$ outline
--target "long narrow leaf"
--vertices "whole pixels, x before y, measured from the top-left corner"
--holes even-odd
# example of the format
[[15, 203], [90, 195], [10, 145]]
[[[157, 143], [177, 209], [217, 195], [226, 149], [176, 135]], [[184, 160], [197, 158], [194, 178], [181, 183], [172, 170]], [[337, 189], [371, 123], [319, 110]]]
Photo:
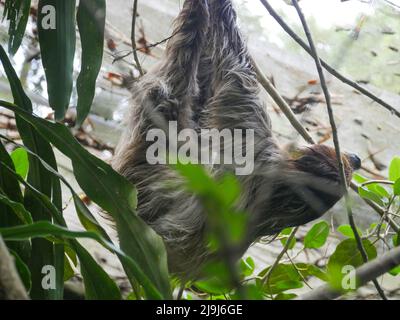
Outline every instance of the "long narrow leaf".
[[[30, 265], [32, 274], [32, 286], [31, 297], [35, 299], [53, 299], [62, 297], [63, 287], [60, 282], [56, 290], [43, 290], [41, 283], [43, 276], [41, 272], [44, 265], [55, 265], [54, 248], [52, 244], [43, 239], [35, 239], [32, 243], [31, 261]], [[53, 151], [48, 141], [34, 130], [30, 124], [16, 114], [16, 121], [18, 130], [25, 145], [37, 154], [56, 170], [58, 169]], [[57, 206], [61, 206], [61, 189], [58, 179], [53, 179], [46, 171], [38, 160], [33, 157], [29, 157], [29, 166], [28, 181], [36, 188], [54, 200]], [[0, 44], [0, 59], [9, 81], [15, 103], [28, 113], [32, 113], [32, 104], [24, 91], [16, 73], [9, 60], [6, 53]], [[28, 189], [24, 196], [24, 201], [26, 209], [32, 213], [34, 220], [38, 220], [49, 219], [41, 205], [32, 196]], [[63, 270], [58, 270], [61, 279]], [[58, 258], [60, 255], [60, 248], [58, 248]]]
[[103, 55], [105, 21], [106, 5], [105, 0], [80, 0], [77, 16], [77, 21], [80, 34], [82, 51], [81, 66], [81, 70], [77, 82], [78, 101], [77, 108], [77, 125], [81, 125], [89, 113], [95, 93], [96, 80], [98, 76], [101, 67]]
[[62, 120], [69, 105], [71, 95], [73, 86], [73, 65], [74, 59], [76, 38], [75, 27], [75, 14], [76, 0], [40, 0], [38, 8], [38, 23], [39, 39], [42, 61], [46, 75], [49, 101], [50, 106], [55, 112], [55, 119]]
[[116, 172], [107, 164], [94, 156], [84, 149], [64, 125], [50, 122], [34, 116], [14, 105], [0, 101], [0, 105], [15, 112], [28, 121], [59, 150], [72, 160], [75, 176], [81, 187], [91, 199], [112, 215], [115, 220], [122, 250], [135, 260], [165, 298], [171, 297], [165, 247], [161, 238], [142, 220], [135, 213], [136, 199], [136, 190], [128, 181]]
[[16, 0], [14, 1], [8, 1], [10, 6], [7, 10], [7, 16], [10, 21], [9, 30], [9, 36], [8, 49], [10, 54], [13, 55], [17, 52], [22, 42], [23, 37], [25, 33], [30, 11], [31, 0]]
[[[137, 279], [143, 286], [149, 298], [154, 299], [161, 299], [162, 296], [150, 280], [140, 268], [140, 266], [131, 258], [115, 246], [109, 239], [105, 239], [95, 232], [88, 232], [84, 235], [90, 235], [107, 249], [115, 253], [123, 264], [128, 276]], [[37, 190], [31, 185], [20, 177], [17, 173], [12, 171], [8, 166], [0, 162], [2, 166], [16, 177], [21, 184], [23, 184], [42, 205], [45, 209], [48, 216], [52, 216], [58, 225], [64, 228], [68, 227], [62, 215], [46, 195]], [[74, 249], [76, 244], [74, 240], [70, 240], [69, 246]], [[86, 277], [96, 277], [91, 273], [87, 273]], [[94, 281], [93, 279], [88, 279], [89, 282]], [[83, 255], [84, 260], [85, 255]]]

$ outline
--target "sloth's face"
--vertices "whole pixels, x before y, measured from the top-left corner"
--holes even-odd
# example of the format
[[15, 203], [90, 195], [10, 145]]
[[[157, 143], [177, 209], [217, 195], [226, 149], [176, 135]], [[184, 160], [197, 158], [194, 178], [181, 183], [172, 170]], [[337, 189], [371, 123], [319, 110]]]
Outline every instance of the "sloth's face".
[[[339, 167], [335, 150], [330, 147], [322, 145], [316, 145], [306, 148], [298, 149], [295, 157], [291, 160], [292, 172], [295, 182], [292, 186], [292, 189], [296, 195], [295, 197], [303, 203], [303, 213], [306, 218], [311, 220], [317, 218], [322, 215], [334, 205], [343, 195], [343, 190], [340, 185], [340, 180]], [[347, 181], [350, 184], [353, 172], [361, 167], [361, 161], [359, 157], [354, 154], [344, 153], [341, 156]]]
[[[323, 145], [313, 145], [315, 146], [298, 149], [295, 153], [293, 164], [296, 169], [316, 177], [329, 180], [332, 182], [340, 182], [339, 169], [335, 150], [333, 148]], [[348, 153], [342, 153], [342, 160], [344, 167], [347, 180], [349, 183], [350, 181], [354, 170], [360, 169], [361, 165], [361, 160], [357, 155]]]
[[[329, 147], [321, 145], [313, 145], [315, 146], [304, 148], [299, 148], [289, 152], [290, 156], [287, 165], [286, 169], [281, 172], [279, 179], [275, 181], [272, 194], [263, 204], [267, 209], [263, 216], [259, 235], [273, 234], [287, 227], [302, 225], [320, 217], [342, 198], [343, 194], [343, 190], [340, 185], [339, 167], [337, 162], [335, 150]], [[344, 166], [347, 181], [350, 182], [353, 171], [361, 168], [361, 161], [356, 155], [350, 154], [342, 154], [342, 159]]]

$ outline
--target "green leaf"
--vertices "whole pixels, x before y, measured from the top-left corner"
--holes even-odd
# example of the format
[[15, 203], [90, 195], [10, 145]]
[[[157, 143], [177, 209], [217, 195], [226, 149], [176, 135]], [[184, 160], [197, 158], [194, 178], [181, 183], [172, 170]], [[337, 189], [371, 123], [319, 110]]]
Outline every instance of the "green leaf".
[[[76, 40], [75, 21], [75, 14], [76, 0], [40, 0], [38, 8], [38, 30], [42, 61], [46, 76], [49, 100], [50, 107], [55, 111], [55, 119], [62, 120], [69, 105], [71, 95], [73, 86], [73, 66]], [[55, 8], [55, 11], [46, 11], [45, 8]], [[55, 28], [50, 24], [55, 20]], [[55, 13], [54, 17], [50, 16]]]
[[400, 179], [400, 157], [397, 156], [393, 158], [389, 166], [389, 178], [391, 181], [395, 181], [399, 179]]
[[[350, 238], [355, 239], [355, 236], [353, 231], [351, 227], [352, 226], [345, 224], [347, 225], [340, 225], [337, 229], [338, 233], [339, 232], [346, 237]], [[357, 228], [357, 231], [360, 236], [362, 236], [362, 234], [361, 230]]]
[[14, 260], [15, 266], [20, 277], [24, 285], [25, 289], [29, 292], [31, 288], [32, 283], [31, 280], [31, 275], [30, 271], [28, 267], [15, 251], [11, 250], [10, 249], [10, 253], [14, 258]]
[[0, 191], [0, 202], [1, 202], [13, 210], [13, 211], [20, 220], [21, 223], [26, 224], [30, 224], [33, 222], [31, 214], [25, 208], [22, 203], [13, 201], [10, 199]]
[[105, 0], [80, 0], [77, 16], [77, 21], [80, 34], [82, 50], [81, 69], [77, 82], [78, 101], [77, 108], [77, 125], [81, 125], [89, 113], [95, 93], [96, 80], [98, 76], [101, 67], [103, 55], [106, 6]]
[[376, 203], [381, 206], [384, 206], [384, 204], [380, 196], [376, 193], [367, 189], [366, 187], [361, 187], [361, 185], [358, 189], [358, 192], [359, 194], [362, 198], [370, 200]]
[[[84, 280], [86, 297], [89, 299], [121, 299], [121, 295], [118, 287], [115, 283], [99, 265], [95, 261], [90, 255], [78, 242], [74, 242], [72, 246], [79, 258], [81, 265], [81, 270]], [[16, 241], [33, 238], [54, 236], [59, 237], [65, 237], [69, 239], [84, 238], [90, 238], [100, 242], [104, 241], [96, 234], [87, 232], [74, 232], [64, 228], [57, 226], [45, 221], [41, 222], [38, 222], [28, 226], [24, 226], [9, 228], [4, 228], [0, 229], [0, 233], [4, 239]]]
[[297, 297], [297, 295], [292, 293], [281, 293], [277, 295], [274, 298], [274, 300], [291, 300]]
[[[2, 165], [0, 165], [0, 227], [16, 226], [17, 225], [22, 224], [25, 218], [29, 219], [28, 217], [24, 217], [24, 213], [19, 209], [23, 210], [19, 204], [23, 203], [23, 196], [17, 179]], [[29, 242], [19, 243], [7, 244], [8, 247], [13, 250], [27, 263], [29, 259], [31, 250], [31, 246]], [[10, 167], [14, 168], [14, 166], [11, 158], [0, 140], [0, 162]]]
[[10, 22], [8, 34], [9, 34], [8, 49], [10, 54], [13, 55], [16, 53], [20, 46], [24, 35], [30, 11], [31, 0], [16, 0], [12, 1], [6, 1], [10, 4], [7, 8], [7, 18]]
[[[302, 278], [300, 274], [292, 264], [278, 264], [273, 270], [269, 277], [269, 280], [265, 283], [264, 288], [265, 292], [269, 294], [277, 294], [290, 289], [295, 289], [303, 287]], [[269, 271], [270, 267], [268, 267], [261, 272], [258, 276], [262, 277]]]
[[[339, 243], [336, 248], [334, 253], [330, 257], [327, 265], [327, 269], [330, 279], [330, 283], [336, 288], [341, 288], [341, 281], [344, 275], [345, 275], [342, 271], [344, 266], [351, 266], [355, 269], [365, 263], [364, 262], [360, 252], [358, 249], [357, 243], [355, 239], [347, 239]], [[376, 249], [374, 246], [369, 240], [365, 239], [362, 242], [367, 255], [369, 261], [377, 257], [377, 253]]]
[[394, 195], [399, 196], [400, 196], [400, 178], [396, 180], [393, 186], [393, 189]]
[[11, 153], [11, 157], [13, 161], [16, 171], [19, 175], [25, 179], [26, 179], [28, 173], [29, 167], [28, 153], [22, 148], [17, 148]]
[[[122, 250], [132, 257], [165, 298], [170, 298], [171, 296], [165, 248], [162, 239], [142, 220], [135, 213], [136, 201], [136, 191], [132, 184], [116, 172], [107, 164], [94, 156], [84, 149], [64, 125], [47, 121], [34, 116], [13, 105], [0, 101], [0, 105], [16, 112], [35, 127], [38, 132], [49, 140], [54, 146], [71, 159], [77, 181], [86, 194], [95, 202], [105, 210], [111, 214], [116, 224]], [[132, 270], [126, 270], [131, 280], [133, 277]]]
[[395, 247], [400, 246], [400, 233], [399, 233], [395, 235], [394, 235], [392, 239], [393, 243], [393, 244]]
[[241, 273], [243, 277], [248, 277], [252, 275], [254, 271], [255, 267], [255, 265], [254, 260], [250, 257], [245, 258], [247, 259], [241, 259], [240, 264]]
[[[75, 232], [70, 233], [71, 231], [67, 229], [63, 229], [57, 230], [58, 227], [52, 224], [48, 225], [42, 221], [40, 225], [35, 224], [35, 228], [39, 228], [39, 234], [35, 235], [45, 237], [48, 233], [48, 229], [40, 231], [43, 226], [52, 230], [56, 227], [56, 232], [59, 232], [59, 235], [69, 236], [70, 238], [83, 237], [91, 238], [97, 241], [107, 249], [116, 254], [126, 269], [130, 276], [136, 277], [142, 284], [148, 294], [149, 298], [156, 299], [161, 299], [161, 295], [147, 277], [141, 270], [137, 263], [119, 249], [114, 246], [111, 242], [103, 238], [96, 233], [92, 232], [77, 233]], [[30, 191], [33, 197], [42, 205], [45, 210], [47, 215], [53, 217], [56, 223], [66, 228], [66, 223], [61, 213], [49, 199], [48, 197], [36, 189], [14, 172], [14, 176], [18, 179], [18, 181], [24, 185], [26, 189]], [[67, 244], [74, 249], [76, 241], [72, 240]], [[73, 256], [67, 247], [67, 252], [74, 262]], [[13, 171], [6, 166], [2, 166], [11, 172]], [[87, 276], [91, 276], [90, 272]], [[22, 236], [21, 240], [25, 238]], [[16, 229], [19, 231], [22, 229]], [[29, 236], [25, 235], [23, 236], [27, 237]], [[19, 240], [18, 238], [13, 240]]]
[[322, 247], [325, 243], [329, 234], [329, 226], [327, 222], [323, 221], [320, 222], [313, 225], [313, 226], [307, 233], [304, 240], [304, 244], [305, 248], [318, 248]]
[[[63, 285], [60, 281], [62, 278], [63, 269], [57, 270], [57, 290], [44, 290], [41, 285], [42, 279], [42, 275], [41, 270], [44, 265], [52, 265], [56, 266], [57, 258], [61, 256], [60, 248], [54, 248], [53, 244], [44, 239], [35, 239], [32, 243], [32, 248], [31, 257], [35, 257], [30, 262], [30, 268], [32, 275], [32, 284], [31, 297], [35, 299], [61, 299], [63, 292]], [[40, 163], [34, 157], [29, 157], [29, 172], [27, 180], [38, 190], [50, 197], [60, 209], [62, 205], [61, 196], [61, 188], [58, 179], [52, 179]], [[40, 156], [57, 171], [57, 165], [53, 151], [48, 141], [35, 131], [30, 124], [16, 114], [16, 121], [19, 133], [25, 145], [31, 150]], [[0, 59], [8, 79], [15, 103], [23, 110], [28, 113], [32, 113], [32, 104], [23, 89], [20, 81], [8, 58], [6, 53], [0, 44]], [[45, 213], [45, 209], [33, 198], [29, 190], [24, 193], [24, 200], [25, 208], [31, 213], [34, 220], [38, 220], [51, 219]]]
[[393, 275], [391, 276], [396, 276], [400, 274], [400, 266], [398, 266], [389, 271], [389, 274]]

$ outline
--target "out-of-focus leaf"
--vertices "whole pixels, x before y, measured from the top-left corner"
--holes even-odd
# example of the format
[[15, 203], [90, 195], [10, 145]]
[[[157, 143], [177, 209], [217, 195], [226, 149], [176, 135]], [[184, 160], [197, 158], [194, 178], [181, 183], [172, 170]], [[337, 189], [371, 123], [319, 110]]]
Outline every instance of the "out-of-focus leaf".
[[[284, 228], [280, 233], [281, 237], [282, 236], [284, 237], [280, 240], [283, 246], [285, 246], [291, 233], [292, 233], [293, 228]], [[290, 250], [294, 248], [296, 244], [297, 241], [295, 237], [294, 236], [291, 240], [291, 242], [288, 247]]]
[[46, 76], [49, 100], [49, 104], [55, 112], [55, 119], [62, 120], [69, 105], [71, 95], [73, 86], [73, 66], [76, 40], [75, 21], [76, 0], [40, 0], [38, 8], [38, 25], [39, 39], [42, 61]]
[[400, 157], [396, 156], [391, 161], [389, 168], [389, 178], [391, 181], [395, 181], [399, 179], [400, 179]]
[[[0, 227], [13, 226], [23, 223], [25, 218], [29, 219], [28, 217], [24, 217], [24, 212], [20, 211], [23, 201], [22, 193], [18, 182], [10, 172], [0, 164]], [[15, 243], [7, 244], [8, 247], [13, 250], [27, 263], [29, 259], [31, 248], [29, 242], [22, 242], [20, 243]], [[0, 162], [5, 164], [10, 167], [14, 168], [14, 166], [11, 158], [0, 140]]]
[[77, 115], [77, 125], [81, 125], [89, 113], [95, 93], [96, 80], [101, 67], [103, 54], [106, 5], [105, 0], [80, 0], [77, 16], [77, 21], [80, 34], [82, 50], [81, 69], [76, 85], [78, 94]]
[[325, 243], [329, 234], [329, 226], [327, 222], [323, 221], [320, 222], [313, 225], [313, 226], [307, 233], [304, 240], [304, 244], [305, 248], [318, 248], [322, 247]]
[[11, 157], [13, 161], [16, 171], [19, 174], [25, 179], [27, 176], [29, 168], [29, 161], [27, 152], [22, 148], [17, 148], [11, 153]]
[[297, 295], [293, 293], [281, 293], [277, 295], [276, 295], [274, 299], [275, 300], [291, 300], [297, 297]]

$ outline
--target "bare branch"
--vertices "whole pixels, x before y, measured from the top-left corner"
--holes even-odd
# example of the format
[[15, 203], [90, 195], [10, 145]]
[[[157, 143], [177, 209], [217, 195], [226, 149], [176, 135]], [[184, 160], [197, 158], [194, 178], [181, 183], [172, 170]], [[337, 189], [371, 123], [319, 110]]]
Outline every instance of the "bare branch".
[[141, 76], [145, 75], [144, 74], [144, 73], [139, 60], [136, 48], [136, 39], [135, 34], [136, 26], [137, 8], [138, 0], [134, 0], [133, 9], [132, 20], [131, 33], [131, 37], [132, 51], [134, 58], [136, 66]]

